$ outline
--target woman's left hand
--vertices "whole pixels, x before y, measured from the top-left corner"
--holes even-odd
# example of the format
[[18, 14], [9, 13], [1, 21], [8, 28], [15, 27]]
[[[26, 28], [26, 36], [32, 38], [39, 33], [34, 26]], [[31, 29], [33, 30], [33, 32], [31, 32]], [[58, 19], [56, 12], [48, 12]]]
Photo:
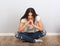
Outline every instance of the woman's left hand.
[[33, 24], [33, 20], [30, 20], [31, 24], [32, 26]]

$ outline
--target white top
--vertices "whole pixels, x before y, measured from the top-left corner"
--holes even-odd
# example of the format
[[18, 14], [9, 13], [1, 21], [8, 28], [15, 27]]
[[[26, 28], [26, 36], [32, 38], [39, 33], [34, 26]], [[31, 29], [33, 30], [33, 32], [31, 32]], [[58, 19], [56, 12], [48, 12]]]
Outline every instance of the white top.
[[[26, 28], [25, 26], [25, 30], [24, 28], [23, 32], [32, 32], [39, 31], [37, 29], [32, 26], [33, 25], [28, 24]], [[40, 19], [40, 16], [36, 16], [35, 23], [35, 25], [38, 25], [37, 21], [41, 20]], [[27, 22], [26, 18], [25, 18], [20, 21], [24, 24]]]

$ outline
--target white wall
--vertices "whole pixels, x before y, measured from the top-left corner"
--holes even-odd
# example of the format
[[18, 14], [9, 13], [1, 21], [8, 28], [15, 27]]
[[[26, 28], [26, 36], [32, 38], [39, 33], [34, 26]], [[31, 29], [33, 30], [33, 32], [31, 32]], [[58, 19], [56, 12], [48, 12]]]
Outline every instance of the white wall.
[[47, 32], [52, 33], [60, 33], [60, 0], [0, 0], [0, 33], [11, 33], [16, 32], [18, 27], [19, 21], [19, 20], [23, 14], [24, 14], [26, 9], [29, 7], [33, 7], [37, 13], [38, 14], [39, 14], [43, 23], [44, 27], [45, 28]]

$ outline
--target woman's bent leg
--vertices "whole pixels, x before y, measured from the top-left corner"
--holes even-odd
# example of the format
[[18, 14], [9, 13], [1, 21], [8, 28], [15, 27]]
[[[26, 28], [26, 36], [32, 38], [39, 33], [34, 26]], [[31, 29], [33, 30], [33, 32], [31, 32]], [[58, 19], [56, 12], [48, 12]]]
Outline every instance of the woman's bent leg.
[[33, 34], [33, 39], [37, 39], [42, 37], [46, 34], [43, 33], [46, 33], [42, 31], [38, 31]]
[[27, 32], [18, 32], [18, 37], [23, 40], [30, 42], [34, 42], [34, 39], [30, 37], [25, 33]]

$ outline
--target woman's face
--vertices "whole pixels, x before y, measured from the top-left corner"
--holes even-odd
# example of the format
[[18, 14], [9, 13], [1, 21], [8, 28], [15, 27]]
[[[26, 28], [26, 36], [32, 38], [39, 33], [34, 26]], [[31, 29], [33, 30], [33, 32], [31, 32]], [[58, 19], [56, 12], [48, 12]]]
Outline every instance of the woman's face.
[[28, 19], [33, 19], [32, 12], [29, 12], [28, 15]]

